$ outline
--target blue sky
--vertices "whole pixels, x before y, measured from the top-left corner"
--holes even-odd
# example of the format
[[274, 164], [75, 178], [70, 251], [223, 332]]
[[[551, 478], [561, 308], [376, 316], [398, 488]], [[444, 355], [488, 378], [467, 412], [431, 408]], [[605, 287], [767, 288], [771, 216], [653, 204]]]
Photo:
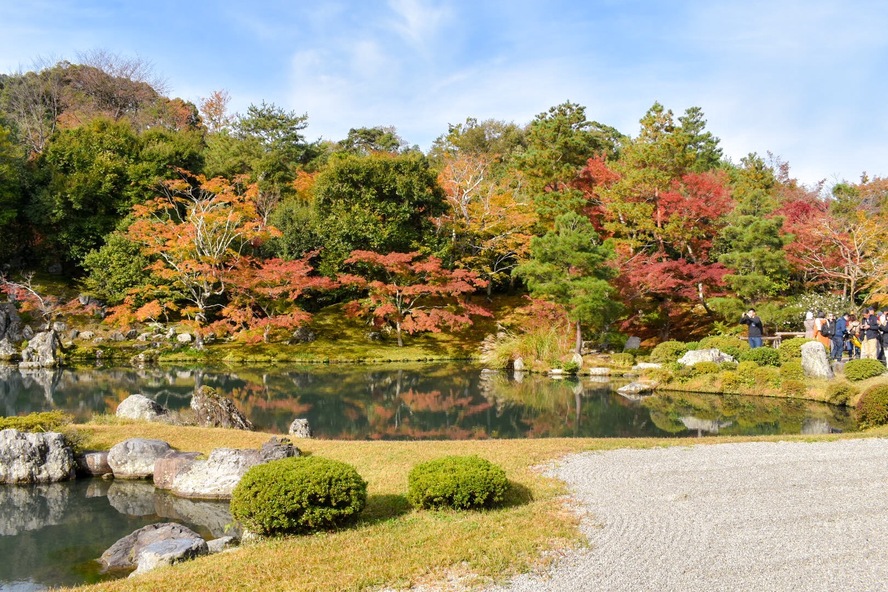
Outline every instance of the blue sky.
[[426, 149], [449, 125], [470, 117], [527, 123], [537, 114], [568, 99], [585, 106], [588, 117], [636, 136], [640, 117], [657, 100], [678, 115], [691, 106], [702, 107], [710, 130], [721, 139], [724, 152], [736, 162], [749, 152], [771, 153], [791, 165], [791, 174], [805, 183], [857, 181], [864, 170], [871, 176], [888, 176], [888, 3], [881, 0], [548, 0], [451, 0], [259, 0], [247, 1], [0, 0], [0, 72], [30, 70], [37, 59], [77, 61], [78, 53], [99, 49], [148, 61], [167, 82], [170, 95], [196, 102], [219, 88], [230, 92], [233, 112], [263, 100], [309, 116], [308, 138], [342, 139], [351, 127], [394, 125], [405, 140]]

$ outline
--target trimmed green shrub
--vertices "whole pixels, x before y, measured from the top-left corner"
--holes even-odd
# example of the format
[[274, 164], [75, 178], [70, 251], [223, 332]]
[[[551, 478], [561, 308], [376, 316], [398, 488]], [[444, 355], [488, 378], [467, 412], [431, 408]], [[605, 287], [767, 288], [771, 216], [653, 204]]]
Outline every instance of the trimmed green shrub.
[[886, 367], [880, 361], [873, 359], [853, 359], [844, 364], [844, 375], [849, 380], [855, 382], [882, 375], [886, 372]]
[[346, 524], [354, 520], [366, 505], [367, 484], [352, 466], [338, 461], [312, 456], [286, 458], [254, 466], [247, 471], [232, 493], [230, 508], [233, 518], [252, 531], [264, 535], [299, 533], [328, 529]]
[[800, 360], [792, 360], [784, 363], [780, 368], [780, 374], [783, 380], [804, 380], [805, 376], [802, 364]]
[[790, 379], [788, 380], [783, 380], [781, 384], [781, 392], [786, 395], [792, 397], [802, 397], [806, 395], [807, 391], [807, 386], [803, 381]]
[[50, 411], [48, 412], [37, 412], [22, 416], [0, 417], [0, 430], [7, 429], [14, 429], [23, 432], [41, 432], [58, 431], [63, 427], [73, 422], [72, 417], [60, 411]]
[[742, 361], [738, 363], [737, 372], [743, 375], [752, 375], [759, 366], [755, 361]]
[[617, 367], [624, 368], [632, 367], [635, 362], [635, 358], [633, 354], [624, 352], [625, 353], [616, 353], [611, 355], [610, 362], [613, 366]]
[[771, 366], [776, 367], [780, 366], [780, 355], [777, 350], [765, 347], [761, 347], [757, 348], [751, 349], [742, 352], [740, 356], [740, 361], [751, 361], [755, 362], [760, 366]]
[[778, 388], [782, 381], [781, 374], [779, 369], [771, 366], [761, 366], [763, 367], [758, 367], [753, 371], [754, 384], [774, 388]]
[[427, 509], [451, 508], [456, 509], [475, 509], [492, 507], [502, 501], [508, 488], [508, 481], [503, 470], [489, 461], [473, 455], [474, 456], [449, 456], [419, 464], [412, 469], [408, 476], [408, 500], [415, 506]]
[[688, 350], [687, 344], [677, 341], [666, 341], [657, 345], [652, 351], [650, 357], [650, 361], [663, 363], [676, 361], [685, 354]]
[[781, 362], [785, 363], [792, 360], [801, 359], [801, 346], [805, 343], [813, 340], [802, 337], [796, 337], [783, 341], [777, 350], [780, 356]]
[[563, 363], [562, 368], [563, 371], [568, 374], [576, 374], [580, 371], [580, 366], [577, 362], [573, 361], [570, 361]]
[[833, 380], [826, 386], [825, 395], [828, 403], [835, 405], [846, 405], [853, 397], [857, 395], [859, 391], [855, 386], [848, 382], [843, 380]]
[[663, 367], [664, 368], [652, 368], [644, 370], [643, 374], [646, 378], [659, 384], [666, 384], [673, 381], [675, 378], [674, 373], [667, 368]]
[[746, 379], [736, 371], [727, 370], [720, 374], [722, 385], [722, 391], [730, 393], [738, 392], [743, 388], [747, 386]]
[[716, 374], [720, 372], [721, 368], [719, 364], [711, 361], [703, 361], [691, 366], [692, 373], [696, 376], [708, 374]]
[[888, 423], [888, 384], [878, 384], [870, 387], [863, 392], [857, 404], [858, 420], [864, 427], [872, 427], [882, 425]]
[[699, 344], [699, 342], [687, 342], [685, 344], [687, 351], [692, 351], [700, 349]]

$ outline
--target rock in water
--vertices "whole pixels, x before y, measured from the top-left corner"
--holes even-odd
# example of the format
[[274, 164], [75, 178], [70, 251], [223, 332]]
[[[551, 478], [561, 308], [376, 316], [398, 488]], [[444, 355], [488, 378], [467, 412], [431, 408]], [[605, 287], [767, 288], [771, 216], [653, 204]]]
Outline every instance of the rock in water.
[[130, 419], [149, 421], [157, 421], [161, 420], [168, 415], [168, 410], [151, 399], [140, 394], [133, 394], [119, 404], [115, 414], [118, 417]]
[[155, 439], [131, 438], [115, 445], [110, 450], [108, 456], [108, 463], [112, 468], [115, 478], [136, 479], [152, 477], [156, 460], [171, 452], [172, 448], [164, 441]]
[[233, 401], [220, 395], [212, 387], [201, 386], [193, 396], [190, 405], [191, 409], [194, 410], [198, 424], [204, 427], [220, 427], [247, 430], [253, 430], [253, 424], [238, 410]]
[[[196, 546], [198, 550], [192, 557], [207, 552], [206, 542], [197, 533], [186, 527], [176, 523], [160, 523], [146, 526], [119, 540], [102, 554], [99, 560], [105, 570], [118, 569], [130, 569], [139, 565], [140, 557], [144, 549], [163, 542], [180, 540], [187, 541], [186, 547]], [[153, 553], [165, 554], [165, 546], [153, 548]], [[199, 552], [201, 541], [203, 545], [203, 552]], [[178, 548], [180, 544], [176, 544], [172, 547]]]
[[0, 431], [0, 483], [14, 484], [39, 483], [48, 483], [72, 479], [75, 475], [75, 462], [73, 452], [62, 434], [54, 432], [32, 433], [9, 429]]

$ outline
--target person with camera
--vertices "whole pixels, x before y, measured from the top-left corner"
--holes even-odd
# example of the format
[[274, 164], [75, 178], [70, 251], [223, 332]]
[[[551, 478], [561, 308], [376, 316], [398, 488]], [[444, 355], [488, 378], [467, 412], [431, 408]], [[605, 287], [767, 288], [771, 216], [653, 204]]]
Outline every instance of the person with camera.
[[748, 326], [748, 342], [751, 348], [757, 348], [762, 346], [763, 326], [762, 320], [760, 318], [756, 313], [755, 309], [751, 308], [741, 317], [740, 323]]

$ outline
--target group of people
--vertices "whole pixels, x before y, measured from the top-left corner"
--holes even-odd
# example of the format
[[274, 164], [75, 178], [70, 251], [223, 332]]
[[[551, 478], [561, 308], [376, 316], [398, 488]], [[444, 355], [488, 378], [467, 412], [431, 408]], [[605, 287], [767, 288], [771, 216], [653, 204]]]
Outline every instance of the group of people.
[[806, 337], [820, 341], [830, 353], [831, 360], [841, 361], [846, 352], [849, 359], [860, 358], [878, 359], [885, 363], [885, 353], [888, 348], [888, 311], [877, 312], [873, 307], [866, 309], [860, 320], [853, 314], [845, 313], [838, 317], [831, 313], [807, 312], [804, 324]]

